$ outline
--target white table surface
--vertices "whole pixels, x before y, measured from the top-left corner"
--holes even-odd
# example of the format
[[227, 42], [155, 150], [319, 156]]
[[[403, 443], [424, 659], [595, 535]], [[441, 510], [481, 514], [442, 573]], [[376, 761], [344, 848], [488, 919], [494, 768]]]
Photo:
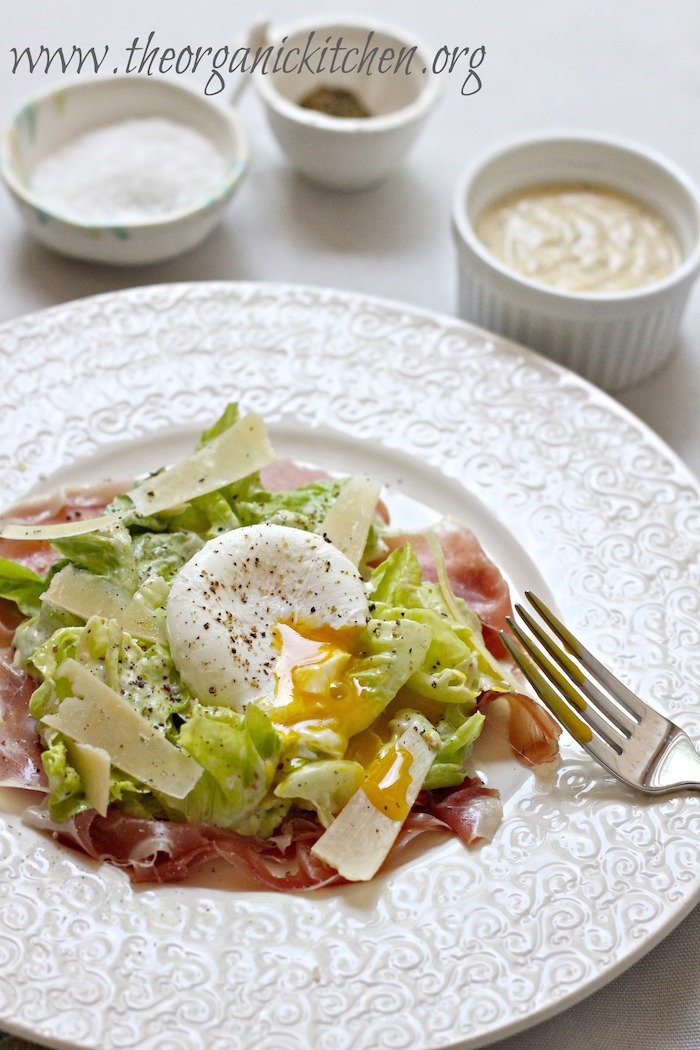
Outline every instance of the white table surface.
[[[331, 8], [350, 14], [371, 14], [415, 30], [433, 48], [484, 45], [483, 88], [476, 96], [462, 97], [459, 72], [444, 76], [444, 97], [403, 171], [382, 186], [356, 195], [339, 195], [310, 187], [292, 174], [267, 129], [259, 101], [250, 90], [240, 104], [252, 147], [251, 169], [224, 222], [202, 247], [175, 261], [150, 267], [120, 270], [61, 259], [29, 240], [7, 194], [0, 194], [0, 323], [64, 301], [132, 286], [176, 281], [267, 280], [324, 285], [399, 299], [448, 314], [456, 313], [456, 270], [449, 223], [450, 194], [459, 171], [476, 151], [514, 133], [565, 127], [614, 133], [640, 141], [666, 154], [700, 183], [700, 4], [695, 0], [475, 0], [407, 4], [404, 0], [347, 0]], [[104, 46], [120, 52], [138, 35], [143, 41], [153, 29], [161, 46], [234, 45], [249, 23], [263, 14], [278, 22], [320, 13], [325, 5], [299, 0], [268, 0], [262, 8], [250, 0], [203, 0], [186, 5], [166, 0], [31, 0], [2, 0], [0, 11], [0, 114], [3, 125], [25, 98], [62, 79], [60, 74], [12, 73], [11, 47]], [[564, 1014], [497, 1045], [502, 1050], [576, 1050], [593, 1045], [611, 1050], [696, 1050], [700, 1045], [700, 914], [697, 908], [663, 943], [623, 976]], [[691, 297], [677, 351], [658, 375], [617, 397], [665, 440], [697, 476], [700, 470], [700, 285]], [[183, 83], [203, 87], [204, 77], [184, 76]]]

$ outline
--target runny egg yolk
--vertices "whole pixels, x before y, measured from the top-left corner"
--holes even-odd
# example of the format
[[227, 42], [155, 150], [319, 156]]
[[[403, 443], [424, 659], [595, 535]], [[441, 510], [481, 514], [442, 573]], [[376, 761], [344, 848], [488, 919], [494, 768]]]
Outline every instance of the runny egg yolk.
[[279, 622], [272, 630], [278, 656], [275, 671], [275, 693], [266, 709], [273, 723], [281, 730], [289, 732], [330, 729], [342, 742], [345, 756], [359, 762], [368, 770], [362, 787], [372, 806], [392, 820], [404, 822], [410, 810], [407, 794], [412, 780], [410, 772], [414, 756], [397, 742], [378, 755], [385, 745], [382, 736], [388, 719], [358, 684], [352, 673], [358, 659], [360, 629], [347, 628], [340, 631], [329, 628], [314, 629], [298, 624], [292, 625]]
[[329, 628], [313, 629], [297, 624], [277, 623], [273, 629], [276, 649], [278, 653], [275, 671], [275, 695], [266, 709], [273, 723], [279, 728], [292, 730], [296, 726], [329, 728], [345, 741], [370, 726], [379, 712], [369, 696], [364, 694], [351, 673], [356, 663], [361, 629], [351, 628], [336, 630]]
[[406, 818], [410, 809], [407, 798], [407, 792], [411, 782], [410, 770], [413, 760], [411, 753], [400, 744], [396, 744], [372, 764], [362, 786], [365, 793], [374, 807], [391, 819], [403, 822]]

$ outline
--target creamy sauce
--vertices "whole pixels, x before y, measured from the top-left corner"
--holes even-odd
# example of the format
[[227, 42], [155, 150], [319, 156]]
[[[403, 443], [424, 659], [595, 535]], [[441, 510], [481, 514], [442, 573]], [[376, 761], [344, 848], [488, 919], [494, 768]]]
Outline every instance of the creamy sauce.
[[633, 197], [608, 187], [581, 183], [557, 183], [526, 188], [499, 199], [482, 212], [475, 224], [475, 232], [486, 248], [501, 262], [534, 282], [568, 291], [600, 294], [629, 290], [659, 281], [677, 268], [682, 258], [680, 245], [669, 225], [661, 216]]

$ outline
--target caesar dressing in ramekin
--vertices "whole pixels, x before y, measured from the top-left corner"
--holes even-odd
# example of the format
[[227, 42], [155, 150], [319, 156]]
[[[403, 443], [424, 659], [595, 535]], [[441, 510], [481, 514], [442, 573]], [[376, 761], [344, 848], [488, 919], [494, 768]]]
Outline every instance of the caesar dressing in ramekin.
[[[455, 187], [452, 206], [453, 232], [458, 254], [459, 314], [466, 320], [534, 348], [611, 392], [633, 385], [658, 370], [674, 349], [688, 296], [700, 270], [700, 194], [690, 179], [677, 167], [653, 151], [621, 139], [577, 132], [562, 132], [520, 138], [490, 150], [467, 167]], [[603, 287], [595, 279], [590, 287], [565, 287], [566, 282], [543, 281], [542, 255], [562, 253], [552, 270], [566, 269], [560, 231], [529, 227], [530, 246], [519, 249], [524, 264], [517, 266], [511, 247], [506, 249], [506, 262], [479, 235], [479, 222], [490, 208], [512, 197], [524, 197], [532, 191], [573, 184], [615, 193], [646, 214], [657, 216], [677, 243], [665, 272], [648, 272], [649, 279], [619, 287]], [[615, 236], [633, 244], [625, 265], [646, 250], [623, 222]], [[600, 258], [592, 247], [583, 253], [583, 269], [605, 271], [605, 248]], [[576, 241], [568, 232], [564, 240]]]
[[661, 214], [633, 196], [610, 186], [580, 182], [559, 182], [530, 186], [499, 198], [482, 211], [474, 225], [476, 235], [493, 256], [510, 269], [539, 284], [568, 291], [595, 295], [627, 291], [660, 281], [672, 274], [682, 261], [681, 245], [670, 225]]

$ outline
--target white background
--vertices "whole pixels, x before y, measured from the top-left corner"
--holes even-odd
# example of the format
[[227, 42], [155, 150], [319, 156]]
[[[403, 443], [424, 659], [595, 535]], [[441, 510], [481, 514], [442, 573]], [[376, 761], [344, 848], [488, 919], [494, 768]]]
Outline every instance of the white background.
[[[444, 76], [444, 97], [403, 172], [386, 184], [360, 195], [344, 196], [312, 189], [292, 175], [267, 129], [259, 100], [250, 91], [240, 105], [252, 146], [252, 168], [223, 225], [204, 246], [184, 258], [158, 266], [121, 272], [55, 258], [27, 240], [9, 197], [0, 196], [0, 322], [44, 306], [116, 288], [178, 280], [235, 279], [295, 281], [370, 292], [450, 313], [456, 311], [456, 275], [449, 223], [450, 193], [459, 171], [475, 152], [504, 137], [530, 130], [569, 127], [617, 133], [659, 149], [700, 182], [700, 3], [696, 0], [438, 0], [410, 4], [399, 0], [344, 0], [344, 13], [371, 14], [415, 30], [432, 48], [485, 45], [484, 88], [473, 98], [462, 97], [459, 72]], [[153, 30], [162, 46], [234, 46], [252, 21], [265, 14], [278, 24], [329, 9], [318, 0], [261, 0], [261, 4], [231, 0], [201, 0], [188, 4], [157, 0], [3, 0], [0, 9], [0, 114], [4, 122], [29, 95], [62, 78], [57, 73], [12, 75], [10, 47], [110, 45], [110, 58]], [[619, 397], [677, 450], [697, 475], [700, 471], [700, 287], [691, 299], [678, 352], [659, 377]], [[194, 85], [198, 78], [185, 74], [183, 82]]]

